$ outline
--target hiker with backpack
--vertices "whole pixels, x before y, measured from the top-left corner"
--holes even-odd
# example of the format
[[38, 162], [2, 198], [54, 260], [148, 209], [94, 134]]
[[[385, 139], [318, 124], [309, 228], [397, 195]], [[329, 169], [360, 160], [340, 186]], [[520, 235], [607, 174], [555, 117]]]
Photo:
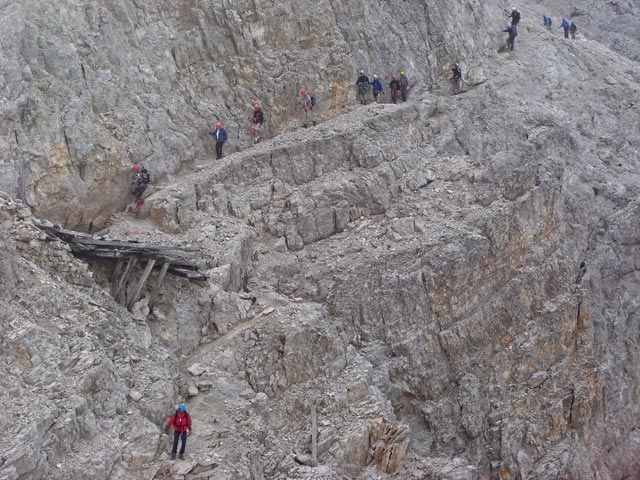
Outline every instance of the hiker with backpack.
[[210, 131], [209, 134], [215, 139], [216, 143], [216, 155], [217, 159], [223, 159], [223, 146], [226, 141], [228, 137], [226, 131], [219, 121], [215, 123], [215, 129]]
[[397, 75], [393, 74], [391, 76], [391, 81], [389, 85], [390, 90], [391, 94], [391, 98], [393, 103], [396, 104], [401, 88], [400, 83], [397, 79]]
[[504, 10], [506, 14], [507, 18], [511, 18], [511, 26], [517, 28], [518, 25], [521, 18], [521, 14], [520, 13], [517, 9], [516, 7], [512, 7], [511, 13], [507, 12], [506, 9]]
[[315, 98], [303, 89], [301, 89], [299, 93], [302, 98], [303, 122], [303, 127], [308, 128], [309, 124], [315, 125], [315, 122], [313, 120], [312, 110], [315, 105]]
[[254, 143], [259, 143], [262, 139], [261, 134], [263, 130], [264, 126], [264, 114], [259, 104], [254, 102], [253, 107], [253, 115], [251, 119], [252, 124], [251, 133], [254, 138]]
[[507, 49], [514, 51], [515, 39], [518, 34], [517, 27], [516, 27], [512, 25], [507, 25], [502, 31], [508, 33], [507, 44]]
[[452, 68], [452, 92], [454, 96], [462, 91], [463, 82], [463, 78], [462, 73], [460, 67], [457, 62]]
[[552, 21], [551, 17], [546, 17], [548, 16], [544, 15], [543, 18], [544, 25], [550, 28], [552, 25]]
[[576, 35], [577, 31], [577, 25], [572, 21], [570, 24], [569, 30], [570, 34], [572, 40], [575, 40]]
[[384, 94], [382, 82], [380, 80], [377, 75], [373, 74], [373, 80], [370, 84], [372, 87], [372, 91], [374, 98], [375, 103], [378, 103], [378, 98], [379, 96]]
[[360, 74], [356, 82], [357, 90], [357, 94], [358, 100], [362, 105], [366, 105], [367, 101], [368, 94], [369, 88], [369, 83], [370, 85], [369, 79], [365, 73], [364, 70], [360, 70]]
[[568, 39], [569, 37], [569, 32], [571, 24], [566, 18], [562, 18], [562, 22], [560, 27], [558, 28], [562, 28], [564, 31], [564, 37]]
[[409, 85], [409, 81], [404, 71], [400, 71], [400, 79], [399, 77], [400, 89], [401, 97], [403, 102], [406, 102], [407, 98], [408, 91], [410, 87]]
[[144, 202], [142, 196], [151, 180], [150, 175], [147, 169], [140, 163], [136, 163], [131, 166], [131, 170], [135, 173], [135, 177], [131, 183], [130, 189], [131, 193], [134, 197], [135, 201], [136, 209], [140, 207]]
[[176, 411], [170, 418], [164, 428], [164, 432], [168, 434], [169, 427], [173, 425], [174, 433], [174, 437], [171, 458], [173, 461], [176, 457], [178, 443], [181, 439], [181, 446], [179, 454], [179, 459], [184, 459], [184, 455], [186, 447], [187, 437], [191, 432], [191, 419], [184, 403], [180, 403]]

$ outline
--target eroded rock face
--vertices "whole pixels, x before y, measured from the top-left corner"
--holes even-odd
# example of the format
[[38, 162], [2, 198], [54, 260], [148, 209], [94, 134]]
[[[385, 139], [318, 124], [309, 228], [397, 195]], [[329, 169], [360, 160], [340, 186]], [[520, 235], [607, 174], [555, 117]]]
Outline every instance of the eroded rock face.
[[[143, 162], [149, 167], [157, 184], [167, 174], [213, 157], [212, 144], [207, 133], [217, 119], [224, 120], [230, 134], [227, 151], [247, 147], [250, 106], [256, 100], [265, 106], [269, 137], [300, 123], [297, 93], [302, 86], [312, 91], [318, 100], [317, 115], [326, 116], [344, 108], [354, 97], [355, 70], [364, 68], [387, 78], [389, 72], [404, 69], [423, 87], [429, 84], [452, 59], [485, 51], [491, 42], [486, 22], [489, 8], [477, 1], [465, 0], [449, 6], [411, 1], [401, 9], [390, 8], [385, 2], [370, 3], [350, 2], [227, 2], [215, 5], [192, 1], [126, 1], [86, 5], [37, 1], [9, 2], [0, 18], [7, 34], [2, 40], [5, 71], [1, 130], [6, 133], [0, 145], [0, 157], [3, 161], [0, 189], [25, 200], [37, 214], [68, 226], [97, 227], [130, 200], [127, 190], [130, 163]], [[459, 15], [467, 9], [477, 12], [477, 16]], [[445, 41], [446, 32], [455, 29], [458, 33]]]
[[[97, 129], [143, 156], [166, 153], [156, 172], [172, 172], [204, 150], [205, 135], [191, 136], [195, 119], [207, 117], [196, 105], [211, 105], [239, 121], [244, 115], [232, 105], [266, 90], [275, 138], [211, 164], [203, 162], [151, 192], [138, 213], [111, 217], [109, 236], [188, 246], [206, 253], [208, 281], [200, 285], [168, 278], [153, 313], [147, 311], [149, 288], [132, 315], [108, 297], [108, 267], [82, 264], [37, 231], [27, 208], [3, 196], [0, 205], [0, 306], [8, 305], [0, 341], [1, 395], [19, 420], [20, 432], [0, 444], [7, 457], [0, 473], [8, 478], [135, 478], [143, 474], [156, 478], [351, 478], [388, 475], [409, 479], [438, 478], [447, 480], [581, 478], [627, 479], [639, 470], [637, 343], [639, 213], [637, 107], [638, 65], [593, 40], [567, 41], [527, 19], [546, 12], [536, 8], [525, 17], [514, 54], [492, 54], [481, 14], [472, 23], [464, 8], [479, 12], [477, 4], [428, 5], [390, 12], [384, 27], [412, 39], [426, 28], [427, 50], [408, 45], [405, 59], [389, 55], [398, 45], [370, 36], [384, 28], [380, 16], [362, 14], [373, 5], [328, 2], [302, 8], [296, 4], [227, 4], [224, 12], [192, 4], [134, 3], [124, 2], [76, 10], [79, 25], [92, 24], [78, 96], [89, 95], [100, 73], [104, 90], [91, 96]], [[412, 57], [425, 60], [416, 69], [430, 88], [418, 89], [407, 104], [373, 105], [336, 113], [350, 99], [353, 69], [362, 61], [375, 65], [408, 63]], [[321, 67], [316, 92], [335, 70], [335, 117], [311, 129], [291, 131], [285, 105], [302, 73], [303, 45], [316, 54]], [[465, 41], [467, 92], [451, 98], [447, 78], [435, 75], [450, 52], [438, 44], [453, 15], [467, 27], [450, 45]], [[195, 422], [185, 463], [167, 462], [168, 439], [157, 434], [178, 400], [185, 400]], [[69, 87], [59, 69], [76, 76], [65, 51], [36, 59], [41, 77]], [[132, 156], [105, 153], [103, 168], [125, 178], [124, 167]], [[106, 39], [139, 57], [95, 56]], [[226, 104], [200, 80], [214, 78], [227, 90]], [[135, 120], [151, 119], [147, 140], [136, 138]], [[120, 106], [116, 124], [105, 124], [114, 97]], [[25, 42], [20, 51], [36, 53], [48, 46]], [[46, 116], [53, 101], [42, 93], [40, 115]], [[85, 197], [88, 212], [101, 206], [97, 197]], [[34, 14], [58, 15], [47, 6], [34, 6]], [[313, 423], [318, 465], [311, 468]], [[286, 10], [296, 21], [274, 27]], [[225, 55], [234, 53], [234, 63], [211, 61]], [[65, 216], [54, 194], [50, 208]], [[60, 192], [53, 177], [41, 185]], [[6, 12], [24, 12], [14, 3]], [[162, 54], [160, 45], [177, 47]]]

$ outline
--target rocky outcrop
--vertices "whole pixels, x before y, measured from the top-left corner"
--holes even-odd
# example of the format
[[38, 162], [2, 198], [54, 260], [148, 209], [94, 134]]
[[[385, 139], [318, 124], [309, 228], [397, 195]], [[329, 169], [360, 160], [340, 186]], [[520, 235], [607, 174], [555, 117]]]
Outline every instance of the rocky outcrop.
[[[163, 161], [152, 168], [167, 184], [154, 186], [140, 211], [110, 217], [110, 236], [146, 242], [198, 247], [212, 260], [201, 285], [170, 278], [152, 313], [143, 300], [130, 315], [106, 294], [110, 271], [105, 265], [84, 265], [33, 227], [28, 208], [3, 196], [0, 211], [0, 306], [8, 306], [0, 342], [0, 386], [17, 430], [0, 445], [7, 453], [0, 474], [8, 478], [135, 478], [143, 473], [154, 478], [437, 478], [445, 480], [580, 478], [628, 479], [638, 471], [637, 390], [638, 231], [638, 159], [637, 64], [589, 37], [571, 43], [527, 19], [543, 13], [542, 6], [525, 15], [515, 53], [498, 54], [481, 12], [500, 15], [494, 4], [461, 3], [439, 6], [406, 2], [413, 9], [392, 11], [384, 22], [371, 9], [382, 5], [321, 2], [312, 6], [227, 2], [223, 12], [187, 2], [173, 5], [122, 2], [108, 6], [70, 7], [34, 6], [34, 15], [63, 13], [93, 26], [82, 55], [77, 103], [66, 103], [64, 118], [91, 103], [90, 123], [117, 147], [104, 149], [102, 172], [123, 172], [108, 178], [126, 183], [124, 168], [135, 156]], [[214, 164], [203, 161], [205, 132], [192, 136], [210, 113], [196, 107], [206, 105], [239, 123], [245, 114], [233, 106], [266, 91], [274, 137]], [[353, 70], [358, 64], [399, 67], [412, 62], [421, 83], [407, 103], [340, 109], [349, 101]], [[285, 100], [293, 97], [312, 53], [319, 75], [307, 81], [318, 93], [332, 77], [330, 120], [307, 130], [291, 131]], [[186, 401], [195, 424], [184, 463], [167, 460], [168, 439], [158, 431], [178, 399]], [[76, 53], [55, 52], [27, 63], [39, 85], [75, 87], [60, 71], [73, 66]], [[466, 55], [467, 91], [452, 97], [440, 70], [454, 52]], [[83, 197], [88, 210], [74, 209], [97, 224], [118, 206], [100, 203], [106, 188]], [[464, 29], [446, 48], [439, 44], [456, 17]], [[97, 47], [107, 41], [137, 55], [116, 57]], [[53, 176], [31, 192], [62, 191]], [[42, 119], [55, 103], [39, 89]], [[40, 51], [29, 40], [29, 22], [20, 52]], [[11, 147], [10, 172], [24, 153]], [[65, 217], [55, 193], [48, 208]], [[67, 130], [68, 158], [72, 159], [75, 138]], [[126, 141], [138, 153], [131, 155], [118, 150]], [[279, 26], [286, 10], [296, 21]], [[5, 9], [23, 18], [18, 3]], [[234, 53], [234, 63], [212, 61]], [[220, 93], [207, 90], [206, 83], [220, 85]], [[89, 97], [99, 79], [102, 91]], [[29, 199], [37, 213], [49, 214]], [[384, 28], [394, 35], [374, 36]], [[86, 222], [70, 215], [68, 223]]]
[[[453, 6], [428, 5], [413, 0], [402, 9], [391, 8], [384, 2], [371, 3], [323, 1], [312, 5], [295, 2], [227, 2], [213, 6], [187, 0], [176, 2], [129, 1], [85, 6], [31, 1], [9, 2], [0, 17], [10, 35], [3, 39], [3, 63], [9, 73], [5, 74], [2, 131], [7, 132], [0, 147], [3, 164], [1, 189], [21, 198], [39, 215], [71, 227], [97, 227], [129, 201], [127, 189], [130, 163], [143, 162], [150, 168], [156, 184], [167, 174], [193, 166], [196, 160], [212, 159], [212, 145], [207, 133], [216, 119], [224, 120], [231, 137], [228, 149], [245, 148], [248, 142], [248, 119], [252, 102], [259, 101], [266, 107], [268, 135], [274, 135], [299, 124], [297, 91], [304, 86], [315, 93], [321, 117], [343, 109], [354, 96], [355, 71], [360, 67], [383, 74], [405, 68], [420, 85], [427, 86], [452, 59], [485, 51], [492, 42], [487, 33], [485, 6], [476, 1], [465, 1]], [[477, 17], [459, 15], [465, 8], [477, 12]], [[459, 33], [452, 37], [445, 33], [454, 29]], [[281, 22], [284, 11], [290, 21]]]

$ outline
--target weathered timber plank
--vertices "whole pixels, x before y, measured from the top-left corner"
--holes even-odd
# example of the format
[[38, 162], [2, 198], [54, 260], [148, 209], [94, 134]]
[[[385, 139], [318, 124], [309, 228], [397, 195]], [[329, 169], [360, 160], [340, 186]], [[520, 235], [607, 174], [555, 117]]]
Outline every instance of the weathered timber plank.
[[147, 262], [145, 269], [142, 276], [139, 281], [135, 289], [133, 294], [129, 300], [127, 307], [130, 310], [138, 299], [143, 288], [157, 260], [153, 259]]

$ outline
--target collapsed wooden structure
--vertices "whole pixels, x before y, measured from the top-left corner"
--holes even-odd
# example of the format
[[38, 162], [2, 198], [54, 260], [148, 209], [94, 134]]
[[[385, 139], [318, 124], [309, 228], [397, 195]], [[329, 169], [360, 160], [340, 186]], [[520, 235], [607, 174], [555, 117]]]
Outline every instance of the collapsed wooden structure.
[[[110, 279], [112, 296], [130, 310], [140, 298], [144, 287], [154, 268], [159, 269], [159, 274], [149, 301], [149, 308], [152, 310], [166, 273], [168, 273], [195, 281], [207, 279], [206, 275], [199, 271], [204, 262], [202, 256], [194, 249], [172, 246], [140, 243], [135, 241], [126, 241], [108, 240], [97, 238], [90, 234], [67, 230], [47, 222], [39, 222], [38, 227], [48, 234], [66, 243], [76, 256], [87, 259], [95, 259], [115, 263]], [[142, 275], [126, 299], [127, 284], [136, 265], [146, 261]]]

